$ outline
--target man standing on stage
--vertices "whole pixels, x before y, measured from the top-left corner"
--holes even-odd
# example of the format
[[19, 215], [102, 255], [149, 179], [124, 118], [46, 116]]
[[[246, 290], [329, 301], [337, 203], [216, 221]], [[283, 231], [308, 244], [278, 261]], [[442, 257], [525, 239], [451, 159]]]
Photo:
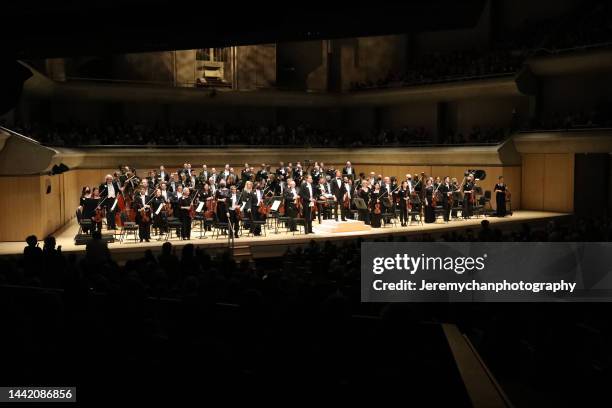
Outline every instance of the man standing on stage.
[[312, 176], [307, 175], [304, 182], [301, 187], [299, 193], [302, 202], [304, 214], [305, 226], [305, 234], [313, 233], [312, 228], [312, 209], [315, 204], [314, 201], [314, 195], [312, 183]]
[[101, 198], [105, 198], [104, 205], [106, 210], [107, 230], [116, 230], [115, 219], [115, 214], [117, 209], [116, 200], [118, 195], [121, 191], [116, 181], [113, 181], [113, 177], [108, 173], [105, 178], [105, 183], [100, 185], [99, 189]]
[[[334, 195], [335, 199], [333, 203], [334, 207], [335, 220], [338, 221], [338, 209], [342, 204], [343, 198], [345, 193], [343, 180], [342, 180], [340, 171], [335, 171], [335, 179], [331, 182], [331, 186], [332, 194]], [[341, 217], [342, 221], [346, 221], [346, 215], [345, 211], [341, 211]]]

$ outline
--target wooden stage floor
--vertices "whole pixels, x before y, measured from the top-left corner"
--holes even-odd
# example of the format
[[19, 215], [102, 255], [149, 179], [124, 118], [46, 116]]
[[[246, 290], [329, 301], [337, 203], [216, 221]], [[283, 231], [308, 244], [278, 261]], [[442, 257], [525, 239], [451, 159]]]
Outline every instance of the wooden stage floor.
[[[415, 223], [406, 227], [392, 226], [359, 232], [333, 233], [295, 234], [284, 232], [274, 233], [273, 229], [269, 229], [267, 236], [253, 237], [241, 237], [234, 240], [234, 252], [237, 257], [257, 258], [283, 255], [288, 247], [307, 244], [312, 240], [320, 241], [349, 239], [361, 236], [365, 238], [382, 238], [391, 234], [406, 235], [420, 235], [426, 233], [435, 236], [450, 231], [471, 228], [479, 229], [482, 219], [490, 220], [491, 225], [503, 229], [517, 223], [544, 221], [569, 215], [564, 213], [536, 211], [515, 211], [513, 215], [504, 218], [490, 217], [473, 218], [469, 220], [455, 220], [445, 224], [440, 218], [436, 223], [422, 225]], [[145, 249], [150, 249], [156, 253], [159, 252], [164, 241], [153, 236], [150, 242], [116, 242], [108, 244], [113, 255], [117, 260], [125, 259], [142, 254]], [[191, 243], [199, 247], [205, 247], [215, 251], [228, 249], [227, 237], [217, 239], [211, 237], [211, 232], [207, 233], [205, 238], [198, 238], [200, 233], [198, 228], [192, 230], [192, 240], [171, 239], [170, 241], [177, 250], [184, 245]], [[63, 253], [74, 252], [79, 253], [85, 251], [85, 245], [75, 245], [74, 238], [79, 228], [75, 218], [65, 226], [54, 234], [58, 246], [61, 245]], [[0, 242], [0, 256], [21, 254], [25, 245], [24, 242]], [[313, 225], [315, 229], [318, 222], [314, 221]]]

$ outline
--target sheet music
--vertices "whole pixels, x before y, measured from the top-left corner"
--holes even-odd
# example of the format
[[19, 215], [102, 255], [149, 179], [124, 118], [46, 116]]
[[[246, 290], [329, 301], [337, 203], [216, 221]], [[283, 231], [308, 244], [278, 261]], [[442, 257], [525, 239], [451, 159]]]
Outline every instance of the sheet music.
[[272, 211], [278, 211], [279, 207], [280, 207], [281, 201], [279, 200], [275, 200], [272, 205], [271, 208]]
[[161, 202], [158, 208], [155, 213], [157, 215], [159, 215], [160, 212], [164, 206], [163, 202], [162, 204]]
[[115, 198], [114, 202], [111, 208], [111, 212], [114, 211], [118, 202], [118, 200], [119, 199]]
[[243, 203], [240, 207], [240, 211], [243, 211], [246, 204], [246, 201], [244, 202]]
[[203, 201], [199, 203], [198, 206], [195, 211], [199, 213], [200, 212], [202, 212], [203, 208], [203, 207], [205, 203], [204, 201]]

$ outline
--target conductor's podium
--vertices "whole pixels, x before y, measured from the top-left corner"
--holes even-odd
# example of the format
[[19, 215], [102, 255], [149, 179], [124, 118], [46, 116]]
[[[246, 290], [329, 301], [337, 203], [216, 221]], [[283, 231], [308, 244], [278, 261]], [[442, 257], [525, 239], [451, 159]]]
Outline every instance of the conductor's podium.
[[331, 220], [323, 220], [321, 224], [316, 223], [318, 222], [313, 222], [313, 231], [316, 233], [343, 233], [358, 232], [367, 231], [371, 230], [371, 226], [367, 225], [362, 221], [355, 220], [339, 221]]

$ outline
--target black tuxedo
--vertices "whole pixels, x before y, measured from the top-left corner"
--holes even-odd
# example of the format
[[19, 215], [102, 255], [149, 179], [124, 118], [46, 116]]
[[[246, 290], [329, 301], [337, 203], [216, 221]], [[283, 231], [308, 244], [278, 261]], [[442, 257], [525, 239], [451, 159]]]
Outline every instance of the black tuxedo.
[[303, 207], [304, 218], [305, 222], [305, 234], [312, 233], [312, 208], [310, 205], [311, 201], [314, 197], [315, 187], [311, 185], [310, 186], [312, 190], [312, 195], [308, 187], [308, 183], [304, 182], [299, 191], [299, 195], [301, 199]]
[[110, 230], [116, 230], [115, 214], [118, 209], [117, 206], [111, 211], [115, 203], [115, 199], [118, 197], [121, 192], [119, 186], [117, 182], [113, 181], [112, 184], [115, 194], [115, 198], [106, 198], [108, 195], [108, 189], [106, 183], [101, 184], [99, 187], [100, 196], [103, 200], [105, 198], [103, 205], [106, 210], [106, 214], [107, 228]]
[[343, 176], [346, 176], [352, 179], [353, 181], [357, 177], [355, 168], [351, 166], [351, 173], [348, 172], [348, 167], [345, 166], [342, 172]]

